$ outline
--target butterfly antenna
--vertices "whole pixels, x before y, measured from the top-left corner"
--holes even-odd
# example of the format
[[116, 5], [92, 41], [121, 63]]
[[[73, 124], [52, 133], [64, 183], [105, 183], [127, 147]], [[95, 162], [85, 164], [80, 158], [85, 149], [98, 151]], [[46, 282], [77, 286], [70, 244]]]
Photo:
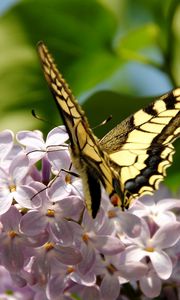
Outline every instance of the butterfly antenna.
[[110, 116], [101, 122], [101, 123], [94, 127], [92, 128], [95, 129], [105, 125], [112, 119], [112, 115], [110, 115]]
[[80, 176], [76, 173], [69, 170], [63, 169], [60, 170], [66, 173], [75, 177], [80, 178]]
[[62, 168], [58, 173], [47, 185], [47, 186], [36, 193], [31, 197], [31, 200], [36, 196], [42, 192], [46, 190], [51, 187], [54, 182], [59, 176], [62, 170]]
[[[38, 120], [42, 121], [49, 124], [50, 125], [55, 127], [59, 127], [59, 126], [55, 124], [44, 118], [43, 118], [36, 114], [35, 110], [33, 108], [31, 111], [32, 116]], [[63, 131], [62, 127], [61, 130]], [[64, 132], [66, 132], [65, 129]]]
[[32, 114], [32, 116], [38, 120], [42, 121], [46, 123], [47, 123], [52, 126], [56, 127], [58, 126], [52, 123], [48, 121], [50, 120], [48, 120], [43, 118], [36, 114], [35, 110], [33, 108], [31, 112]]
[[43, 150], [39, 149], [41, 150], [37, 149], [35, 150], [33, 150], [26, 153], [26, 157], [27, 156], [32, 153], [38, 152], [42, 152], [45, 153], [47, 151]]

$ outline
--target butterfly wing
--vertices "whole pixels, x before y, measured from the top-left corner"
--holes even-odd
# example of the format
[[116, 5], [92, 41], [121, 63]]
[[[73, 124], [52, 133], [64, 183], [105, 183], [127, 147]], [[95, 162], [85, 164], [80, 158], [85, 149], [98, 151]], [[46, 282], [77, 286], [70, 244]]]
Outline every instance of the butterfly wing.
[[59, 111], [68, 133], [70, 142], [70, 151], [73, 164], [81, 176], [83, 183], [86, 205], [88, 210], [94, 219], [100, 206], [101, 192], [100, 182], [102, 183], [108, 194], [111, 198], [116, 193], [113, 186], [116, 179], [115, 171], [110, 166], [108, 155], [102, 150], [96, 138], [91, 130], [84, 112], [73, 96], [71, 91], [55, 65], [53, 59], [45, 45], [41, 41], [38, 45], [38, 50], [44, 73], [46, 80], [53, 95]]
[[87, 208], [93, 217], [95, 217], [99, 208], [101, 195], [100, 190], [100, 182], [103, 184], [110, 198], [117, 193], [121, 199], [121, 207], [128, 207], [131, 200], [147, 193], [151, 193], [158, 188], [159, 184], [163, 179], [166, 174], [166, 168], [171, 165], [174, 148], [172, 143], [180, 134], [180, 89], [177, 89], [168, 94], [164, 95], [144, 109], [141, 110], [126, 119], [109, 132], [102, 140], [98, 141], [92, 132], [83, 111], [73, 96], [69, 88], [54, 64], [53, 60], [46, 47], [43, 43], [39, 43], [38, 49], [44, 72], [46, 79], [54, 97], [60, 113], [69, 135], [72, 160], [83, 181], [84, 190]]
[[102, 147], [109, 155], [112, 162], [112, 166], [118, 171], [122, 190], [125, 196], [124, 202], [124, 206], [128, 207], [130, 203], [133, 199], [148, 193], [152, 193], [156, 189], [158, 189], [159, 183], [162, 181], [166, 174], [166, 168], [171, 165], [173, 153], [175, 152], [172, 143], [180, 134], [180, 88], [178, 88], [169, 93], [164, 95], [144, 109], [142, 109], [129, 117], [119, 124], [101, 139], [100, 143]]

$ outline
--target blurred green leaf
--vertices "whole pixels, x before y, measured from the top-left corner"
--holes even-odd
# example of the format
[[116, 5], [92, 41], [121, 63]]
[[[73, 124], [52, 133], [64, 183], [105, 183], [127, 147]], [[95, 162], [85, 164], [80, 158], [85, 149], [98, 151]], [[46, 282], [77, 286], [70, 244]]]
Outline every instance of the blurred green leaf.
[[[0, 70], [1, 110], [3, 114], [1, 127], [4, 128], [3, 123], [7, 124], [6, 116], [8, 111], [15, 115], [17, 110], [23, 112], [31, 107], [44, 112], [53, 123], [54, 117], [54, 108], [52, 108], [52, 114], [49, 114], [48, 102], [50, 95], [44, 82], [43, 77], [35, 48], [36, 43], [40, 40], [44, 40], [52, 51], [58, 62], [60, 59], [63, 72], [73, 88], [75, 94], [79, 94], [87, 89], [91, 88], [99, 82], [108, 77], [119, 65], [118, 60], [111, 50], [111, 36], [115, 28], [115, 21], [113, 17], [95, 1], [87, 0], [84, 4], [79, 0], [68, 1], [64, 0], [53, 0], [51, 4], [48, 0], [28, 1], [23, 1], [2, 17], [0, 21], [0, 32], [1, 36], [0, 45], [0, 61], [2, 66]], [[30, 115], [29, 116], [32, 121], [32, 128], [34, 121]], [[18, 129], [18, 123], [17, 125], [15, 129]]]
[[160, 32], [159, 28], [156, 24], [150, 23], [148, 23], [148, 24], [140, 26], [140, 27], [133, 29], [124, 35], [116, 39], [115, 51], [120, 57], [129, 60], [136, 60], [143, 63], [148, 63], [153, 65], [155, 63], [149, 59], [151, 58], [148, 58], [147, 54], [143, 53], [143, 50], [146, 50], [149, 46], [151, 49], [157, 47], [157, 42]]
[[171, 55], [171, 61], [172, 59], [171, 65], [172, 63], [172, 69], [173, 75], [177, 84], [178, 85], [180, 86], [180, 49], [180, 5], [178, 6], [173, 19], [172, 27], [172, 31], [174, 38], [176, 42], [174, 44], [173, 51], [173, 55]]

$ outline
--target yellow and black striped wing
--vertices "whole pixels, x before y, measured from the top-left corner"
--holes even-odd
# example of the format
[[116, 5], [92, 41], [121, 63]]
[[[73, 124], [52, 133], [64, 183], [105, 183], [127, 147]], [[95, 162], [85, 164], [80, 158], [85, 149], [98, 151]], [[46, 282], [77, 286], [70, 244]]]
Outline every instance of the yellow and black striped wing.
[[162, 181], [166, 174], [166, 168], [170, 166], [172, 162], [172, 157], [175, 151], [172, 143], [180, 134], [180, 88], [178, 88], [169, 93], [164, 95], [144, 109], [140, 110], [126, 119], [109, 132], [100, 142], [101, 145], [104, 151], [108, 153], [112, 162], [112, 166], [118, 171], [122, 190], [124, 197], [124, 206], [128, 207], [130, 203], [133, 199], [148, 193], [151, 193], [158, 188], [160, 182]]
[[101, 192], [100, 182], [102, 183], [108, 194], [111, 197], [116, 194], [113, 185], [117, 185], [116, 180], [118, 182], [116, 171], [111, 168], [108, 155], [102, 150], [96, 138], [90, 128], [86, 117], [85, 116], [84, 112], [73, 96], [71, 91], [55, 65], [53, 60], [46, 46], [41, 41], [38, 45], [38, 50], [44, 72], [44, 74], [55, 100], [61, 116], [69, 135], [70, 145], [70, 150], [72, 161], [82, 179], [87, 209], [93, 217], [95, 217], [100, 206]]

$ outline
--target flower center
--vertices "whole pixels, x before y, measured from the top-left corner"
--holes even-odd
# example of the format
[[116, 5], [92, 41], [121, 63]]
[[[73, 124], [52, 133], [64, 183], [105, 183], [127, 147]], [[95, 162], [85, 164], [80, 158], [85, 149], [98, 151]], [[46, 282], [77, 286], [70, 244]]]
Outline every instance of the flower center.
[[5, 291], [5, 294], [8, 295], [13, 295], [15, 293], [11, 290], [9, 289]]
[[9, 186], [10, 193], [11, 192], [15, 192], [16, 190], [16, 186], [13, 184]]
[[89, 237], [87, 233], [84, 233], [82, 237], [83, 241], [86, 243], [88, 243]]
[[69, 174], [67, 173], [65, 177], [65, 180], [66, 184], [71, 184], [72, 182], [71, 178], [71, 174]]
[[49, 242], [47, 242], [44, 246], [47, 252], [48, 251], [49, 251], [53, 249], [54, 247], [53, 243]]
[[108, 213], [108, 218], [112, 218], [116, 217], [116, 212], [112, 210], [109, 210]]
[[117, 272], [117, 269], [111, 264], [110, 264], [106, 267], [108, 271], [112, 276], [116, 270]]
[[69, 274], [75, 271], [75, 270], [72, 266], [68, 266], [66, 274]]
[[14, 231], [12, 230], [8, 232], [8, 236], [12, 239], [16, 237], [17, 235], [18, 234]]
[[154, 248], [152, 247], [147, 247], [146, 246], [145, 251], [150, 252], [154, 252]]
[[48, 209], [46, 215], [46, 216], [50, 217], [54, 217], [55, 215], [55, 211], [51, 209]]

